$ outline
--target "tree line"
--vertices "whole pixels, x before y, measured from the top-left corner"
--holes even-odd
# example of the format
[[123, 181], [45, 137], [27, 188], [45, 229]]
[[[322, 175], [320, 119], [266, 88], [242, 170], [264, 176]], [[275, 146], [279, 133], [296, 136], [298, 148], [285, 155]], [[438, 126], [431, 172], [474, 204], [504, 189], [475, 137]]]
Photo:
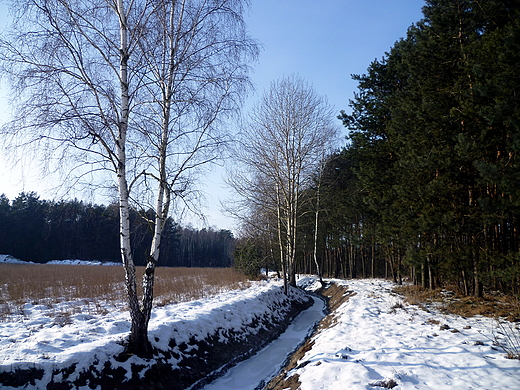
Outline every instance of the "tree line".
[[[317, 251], [318, 264], [325, 275], [337, 277], [388, 276], [399, 282], [406, 278], [427, 288], [450, 285], [469, 295], [481, 296], [484, 290], [497, 290], [509, 293], [520, 293], [519, 219], [520, 153], [520, 1], [504, 1], [428, 0], [423, 10], [424, 18], [410, 27], [405, 38], [399, 39], [384, 57], [371, 63], [366, 74], [353, 76], [360, 84], [348, 111], [342, 111], [339, 118], [349, 131], [348, 141], [344, 148], [327, 156], [315, 170], [313, 183], [300, 191], [309, 201], [301, 203], [297, 272], [315, 272], [314, 252]], [[265, 263], [268, 257], [278, 263], [266, 236], [249, 234], [241, 238], [239, 263], [248, 258]]]
[[[121, 263], [119, 241], [119, 210], [116, 202], [107, 206], [91, 204], [76, 200], [43, 200], [35, 193], [22, 193], [11, 202], [4, 194], [0, 195], [0, 253], [10, 254], [17, 258], [38, 263], [44, 263], [51, 260], [70, 259], [92, 260]], [[216, 230], [211, 228], [199, 230], [178, 225], [170, 217], [163, 233], [163, 246], [158, 266], [181, 267], [230, 267], [233, 263], [234, 238], [230, 230]], [[152, 230], [149, 222], [154, 213], [150, 210], [131, 210], [133, 252], [136, 264], [142, 266], [146, 264], [146, 257], [152, 238]]]

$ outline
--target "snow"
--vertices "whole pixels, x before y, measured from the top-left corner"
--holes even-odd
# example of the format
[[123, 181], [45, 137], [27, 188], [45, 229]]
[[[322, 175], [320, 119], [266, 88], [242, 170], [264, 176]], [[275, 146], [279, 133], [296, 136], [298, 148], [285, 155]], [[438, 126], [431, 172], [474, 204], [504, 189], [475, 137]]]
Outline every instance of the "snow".
[[346, 285], [355, 293], [337, 312], [337, 323], [315, 336], [313, 348], [300, 360], [301, 367], [292, 371], [288, 376], [297, 374], [301, 383], [301, 390], [334, 389], [376, 389], [392, 380], [398, 385], [393, 389], [519, 389], [520, 385], [520, 361], [506, 358], [504, 352], [493, 345], [496, 322], [492, 319], [482, 317], [464, 318], [459, 316], [442, 314], [434, 309], [428, 312], [417, 307], [404, 304], [402, 298], [392, 293], [393, 284], [383, 280], [336, 281]]
[[27, 262], [16, 258], [10, 255], [6, 254], [0, 254], [0, 264], [4, 263], [4, 264], [8, 263], [13, 264], [21, 264], [30, 263], [32, 262]]
[[[45, 370], [44, 376], [37, 384], [36, 388], [44, 389], [50, 380], [53, 370], [64, 368], [76, 363], [76, 372], [81, 372], [93, 364], [101, 366], [108, 361], [115, 367], [123, 367], [131, 374], [130, 363], [147, 364], [134, 356], [124, 363], [116, 361], [112, 358], [123, 351], [122, 341], [130, 330], [129, 312], [106, 306], [106, 314], [97, 314], [95, 309], [83, 301], [60, 303], [52, 306], [24, 304], [17, 314], [7, 316], [0, 324], [0, 372], [13, 372], [18, 369], [41, 368]], [[180, 344], [202, 339], [218, 331], [223, 341], [230, 332], [240, 332], [246, 339], [249, 330], [248, 325], [256, 317], [266, 316], [272, 318], [282, 313], [288, 302], [280, 282], [261, 281], [244, 290], [236, 290], [225, 292], [213, 297], [189, 302], [158, 307], [153, 310], [149, 326], [149, 337], [153, 345], [166, 351], [171, 338], [175, 339], [177, 345], [172, 349], [176, 356], [183, 356], [179, 349]], [[304, 293], [294, 290], [293, 295], [295, 299], [305, 299]], [[178, 359], [172, 357], [168, 363], [175, 367]]]
[[324, 317], [325, 304], [324, 301], [318, 298], [313, 298], [314, 302], [310, 308], [301, 313], [294, 320], [280, 337], [249, 359], [240, 363], [231, 369], [223, 376], [204, 388], [204, 390], [255, 390], [262, 382], [267, 382], [278, 373], [289, 354], [296, 350], [301, 343], [309, 336], [316, 323]]
[[69, 259], [65, 259], [63, 260], [51, 260], [46, 263], [47, 264], [68, 265], [98, 265], [113, 266], [117, 266], [121, 265], [121, 263], [113, 262], [103, 262], [96, 260], [91, 260]]
[[[493, 344], [497, 323], [492, 319], [481, 317], [465, 318], [444, 314], [432, 307], [428, 312], [416, 306], [406, 305], [401, 297], [392, 292], [393, 283], [383, 280], [334, 280], [355, 293], [335, 313], [336, 320], [332, 325], [313, 336], [313, 345], [288, 375], [298, 374], [302, 390], [330, 389], [374, 389], [391, 380], [396, 382], [394, 389], [518, 389], [520, 382], [520, 361], [507, 359], [504, 352]], [[17, 313], [3, 317], [0, 323], [0, 373], [36, 367], [45, 369], [44, 377], [32, 388], [45, 388], [51, 377], [53, 369], [62, 368], [77, 362], [76, 372], [95, 364], [102, 366], [105, 361], [128, 369], [136, 357], [121, 363], [112, 358], [124, 349], [119, 343], [130, 331], [129, 313], [116, 306], [105, 306], [106, 314], [99, 314], [97, 309], [84, 302], [62, 302], [50, 306], [24, 304]], [[150, 340], [157, 348], [166, 349], [171, 338], [175, 338], [178, 347], [183, 341], [203, 338], [217, 331], [223, 341], [231, 331], [243, 333], [244, 338], [248, 336], [248, 324], [255, 316], [275, 312], [284, 298], [280, 282], [276, 281], [254, 282], [247, 290], [225, 292], [217, 296], [200, 300], [154, 308], [150, 326]], [[219, 379], [225, 382], [207, 389], [247, 389], [244, 379], [258, 373], [260, 377], [271, 376], [278, 368], [291, 346], [274, 357], [277, 346], [273, 342], [258, 355], [258, 360], [237, 365], [234, 371]], [[320, 309], [313, 306], [300, 317], [311, 316], [305, 327], [299, 327], [297, 320], [280, 339], [283, 344], [290, 339], [297, 344], [307, 334], [309, 324], [317, 321]], [[308, 288], [317, 288], [314, 278], [304, 278], [299, 281]], [[178, 363], [173, 356], [168, 363], [174, 366]], [[441, 330], [441, 325], [447, 325], [449, 329]]]
[[[122, 264], [115, 262], [102, 262], [98, 260], [91, 260], [69, 259], [65, 259], [63, 260], [52, 260], [47, 262], [46, 264], [65, 265], [95, 265], [118, 266]], [[4, 264], [8, 263], [13, 264], [29, 264], [27, 263], [34, 264], [30, 261], [26, 261], [18, 259], [11, 255], [7, 254], [0, 254], [0, 264], [4, 263]]]

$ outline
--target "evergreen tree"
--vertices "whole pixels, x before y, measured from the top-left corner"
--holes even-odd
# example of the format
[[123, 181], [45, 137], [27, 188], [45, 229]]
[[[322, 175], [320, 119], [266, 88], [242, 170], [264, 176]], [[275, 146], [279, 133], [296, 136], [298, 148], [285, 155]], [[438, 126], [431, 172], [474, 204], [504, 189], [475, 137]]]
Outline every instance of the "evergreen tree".
[[342, 113], [343, 122], [351, 131], [349, 149], [362, 201], [366, 208], [356, 208], [363, 213], [363, 238], [370, 220], [394, 275], [403, 267], [402, 260], [406, 260], [416, 281], [433, 288], [440, 282], [456, 282], [465, 292], [481, 296], [484, 286], [518, 288], [517, 224], [518, 214], [518, 181], [519, 110], [517, 97], [520, 84], [518, 63], [520, 52], [519, 1], [432, 0], [425, 3], [423, 20], [410, 27], [406, 38], [398, 41], [382, 60], [371, 63], [366, 75], [354, 77], [359, 81], [359, 92], [351, 103], [352, 114]]

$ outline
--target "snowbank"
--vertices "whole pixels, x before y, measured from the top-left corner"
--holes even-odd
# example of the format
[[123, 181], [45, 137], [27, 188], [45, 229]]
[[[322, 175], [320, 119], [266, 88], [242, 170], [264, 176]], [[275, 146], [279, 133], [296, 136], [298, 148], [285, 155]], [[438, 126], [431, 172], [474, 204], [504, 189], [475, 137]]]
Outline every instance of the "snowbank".
[[27, 262], [16, 258], [10, 255], [6, 254], [0, 254], [0, 264], [3, 263], [18, 264], [31, 263], [33, 262]]
[[305, 310], [296, 317], [282, 334], [275, 340], [253, 356], [231, 368], [221, 377], [204, 388], [204, 390], [255, 390], [259, 389], [277, 375], [284, 366], [289, 356], [304, 343], [307, 338], [313, 333], [317, 324], [325, 315], [326, 309], [326, 305], [324, 300], [317, 297], [312, 297], [314, 302], [312, 306]]
[[133, 356], [124, 355], [122, 341], [130, 329], [129, 313], [107, 308], [107, 315], [92, 314], [78, 306], [77, 314], [62, 314], [72, 312], [64, 303], [51, 307], [26, 304], [19, 318], [13, 318], [0, 323], [0, 388], [5, 389], [27, 386], [37, 389], [46, 389], [49, 383], [54, 386], [61, 383], [79, 388], [99, 387], [106, 388], [155, 388], [184, 389], [213, 371], [220, 369], [257, 350], [283, 331], [290, 319], [310, 302], [306, 294], [296, 289], [292, 291], [289, 299], [283, 292], [279, 282], [257, 282], [245, 290], [228, 292], [206, 299], [162, 307], [154, 309], [149, 328], [149, 336], [155, 350], [154, 359], [146, 360]]
[[90, 260], [70, 259], [66, 259], [64, 260], [51, 260], [46, 263], [46, 264], [67, 265], [100, 265], [113, 266], [117, 266], [121, 265], [121, 263], [111, 262], [103, 262], [96, 260]]
[[311, 347], [297, 363], [297, 367], [286, 374], [287, 381], [299, 381], [301, 390], [313, 390], [325, 388], [329, 390], [385, 388], [403, 389], [518, 389], [520, 382], [520, 361], [507, 359], [504, 351], [494, 345], [497, 323], [492, 319], [483, 317], [463, 318], [459, 316], [442, 314], [433, 308], [428, 312], [416, 306], [406, 305], [400, 296], [392, 292], [394, 284], [383, 280], [357, 280], [341, 281], [337, 279], [336, 283], [347, 285], [351, 292], [348, 300], [332, 313], [334, 320], [310, 340]]

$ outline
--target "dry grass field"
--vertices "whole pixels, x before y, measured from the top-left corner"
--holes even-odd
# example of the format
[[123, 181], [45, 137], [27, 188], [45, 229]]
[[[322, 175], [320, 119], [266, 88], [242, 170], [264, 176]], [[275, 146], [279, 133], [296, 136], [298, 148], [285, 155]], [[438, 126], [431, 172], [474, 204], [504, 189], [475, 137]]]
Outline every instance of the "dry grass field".
[[407, 285], [398, 287], [394, 290], [405, 296], [405, 299], [408, 303], [424, 307], [425, 304], [435, 302], [440, 306], [441, 310], [447, 313], [468, 317], [479, 315], [496, 318], [500, 317], [508, 319], [509, 321], [520, 322], [520, 300], [517, 296], [497, 295], [486, 294], [483, 298], [468, 297], [458, 293], [456, 288], [453, 288], [454, 293], [447, 296], [443, 292], [444, 290], [440, 288], [433, 290], [424, 289], [418, 286]]
[[[123, 267], [113, 266], [22, 264], [0, 264], [0, 319], [4, 319], [10, 315], [20, 312], [19, 308], [27, 303], [47, 305], [51, 307], [61, 302], [80, 301], [91, 310], [104, 311], [107, 303], [114, 307], [125, 309], [126, 304]], [[216, 294], [225, 290], [245, 288], [250, 285], [247, 278], [242, 274], [231, 268], [165, 268], [161, 267], [156, 269], [155, 292], [155, 305], [165, 305], [171, 303], [188, 301]], [[138, 276], [142, 274], [144, 267], [137, 267]]]

